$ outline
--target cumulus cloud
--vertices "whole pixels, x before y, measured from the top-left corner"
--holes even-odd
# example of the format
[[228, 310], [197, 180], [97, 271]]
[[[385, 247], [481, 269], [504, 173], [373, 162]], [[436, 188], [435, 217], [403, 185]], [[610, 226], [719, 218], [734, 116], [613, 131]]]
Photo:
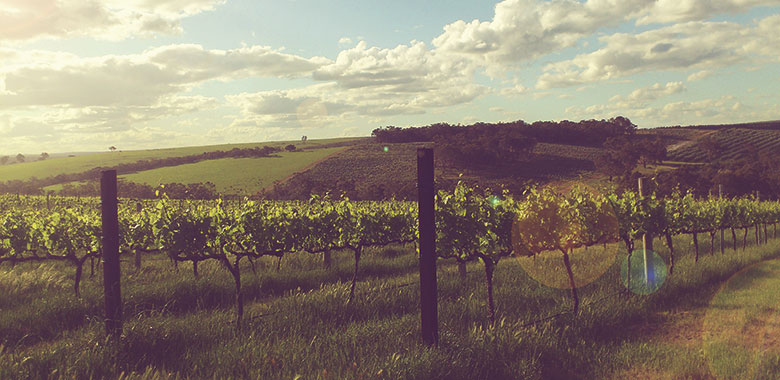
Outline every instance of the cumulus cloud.
[[511, 87], [506, 87], [499, 90], [499, 94], [506, 96], [515, 96], [523, 94], [525, 94], [528, 90], [529, 89], [521, 84], [518, 83]]
[[599, 118], [607, 118], [622, 115], [631, 115], [630, 118], [637, 116], [642, 117], [648, 117], [657, 113], [651, 106], [652, 103], [663, 98], [686, 91], [686, 88], [682, 82], [669, 82], [664, 85], [657, 83], [650, 86], [638, 88], [626, 95], [616, 95], [610, 98], [608, 103], [592, 105], [587, 107], [577, 106], [568, 107], [566, 110], [567, 115], [579, 117], [584, 119]]
[[[470, 22], [459, 20], [445, 26], [443, 33], [434, 39], [433, 43], [439, 51], [466, 57], [477, 62], [490, 73], [500, 73], [546, 55], [574, 46], [583, 39], [607, 28], [618, 26], [628, 22], [634, 22], [640, 25], [707, 20], [716, 15], [744, 12], [754, 7], [780, 5], [780, 0], [591, 0], [584, 1], [560, 0], [542, 1], [538, 0], [504, 0], [495, 6], [494, 17], [489, 21], [474, 20]], [[650, 47], [649, 51], [656, 54], [662, 54], [674, 49], [674, 45], [662, 42]]]
[[[267, 47], [255, 46], [229, 50], [206, 50], [198, 45], [169, 45], [149, 50], [141, 54], [88, 58], [52, 56], [29, 65], [11, 65], [6, 69], [0, 68], [0, 78], [4, 84], [4, 89], [0, 93], [0, 108], [43, 105], [60, 105], [76, 107], [123, 105], [132, 106], [155, 104], [161, 97], [184, 91], [207, 80], [230, 80], [248, 77], [292, 77], [305, 75], [328, 61], [321, 58], [307, 59], [283, 53]], [[23, 56], [35, 57], [36, 53], [18, 52]]]
[[687, 125], [709, 123], [723, 124], [749, 121], [754, 120], [774, 120], [780, 117], [780, 108], [776, 105], [759, 107], [752, 105], [747, 105], [734, 96], [727, 95], [722, 97], [693, 100], [683, 100], [653, 104], [619, 104], [613, 103], [592, 105], [587, 107], [575, 106], [568, 107], [565, 112], [568, 117], [574, 119], [608, 118], [622, 115], [628, 117], [640, 127], [651, 127], [667, 125]]
[[643, 9], [637, 17], [637, 24], [642, 25], [657, 23], [681, 22], [706, 19], [714, 15], [723, 14], [732, 14], [744, 12], [756, 6], [767, 6], [780, 5], [780, 1], [776, 0], [665, 0], [658, 0], [651, 3], [647, 8]]
[[687, 79], [690, 82], [702, 80], [707, 78], [713, 75], [713, 72], [710, 70], [702, 70], [693, 73], [688, 76]]
[[[308, 75], [315, 69], [332, 61], [321, 58], [306, 59], [263, 46], [252, 46], [229, 50], [208, 50], [196, 45], [167, 45], [136, 54], [84, 58], [69, 54], [5, 49], [0, 52], [12, 58], [0, 67], [0, 111], [11, 115], [4, 130], [5, 143], [28, 144], [35, 139], [43, 141], [57, 137], [60, 141], [81, 141], [87, 145], [90, 139], [78, 140], [77, 135], [88, 136], [114, 133], [125, 137], [127, 141], [141, 141], [138, 132], [161, 120], [171, 120], [179, 116], [212, 110], [224, 105], [213, 97], [182, 95], [200, 84], [209, 81], [230, 81], [244, 78], [265, 77], [293, 78]], [[161, 138], [176, 138], [177, 134], [162, 134]], [[46, 126], [46, 131], [35, 126]], [[158, 145], [164, 140], [158, 140], [154, 145]], [[17, 134], [26, 131], [24, 137]]]
[[0, 41], [22, 41], [45, 37], [61, 38], [65, 37], [88, 36], [100, 39], [117, 40], [137, 35], [147, 36], [159, 33], [172, 34], [181, 32], [180, 20], [202, 12], [212, 10], [225, 0], [120, 0], [98, 1], [66, 0], [2, 0], [0, 11]]
[[660, 98], [685, 91], [686, 89], [682, 82], [668, 82], [665, 86], [658, 83], [648, 87], [639, 88], [633, 91], [628, 96], [622, 96], [618, 95], [611, 98], [609, 102], [613, 102], [627, 105], [634, 104], [645, 104]]
[[490, 21], [475, 20], [468, 22], [460, 20], [445, 26], [442, 34], [433, 40], [434, 45], [441, 51], [470, 57], [488, 68], [509, 66], [536, 58], [574, 45], [580, 39], [593, 33], [601, 28], [618, 25], [638, 7], [642, 7], [650, 1], [644, 0], [590, 0], [583, 3], [577, 1], [561, 0], [544, 1], [530, 0], [505, 0], [496, 5], [494, 18]]
[[763, 19], [755, 26], [745, 26], [728, 22], [691, 22], [673, 25], [636, 34], [619, 33], [603, 37], [600, 40], [605, 46], [593, 52], [579, 55], [570, 60], [548, 64], [537, 82], [537, 87], [543, 89], [568, 86], [611, 79], [647, 71], [653, 71], [699, 69], [708, 69], [756, 59], [777, 59], [780, 47], [780, 14]]
[[391, 49], [383, 49], [368, 46], [363, 40], [355, 47], [341, 51], [333, 64], [323, 66], [314, 72], [313, 79], [323, 81], [335, 81], [341, 88], [348, 89], [366, 87], [382, 87], [399, 92], [418, 92], [441, 86], [442, 82], [450, 84], [455, 81], [470, 82], [475, 67], [466, 60], [451, 59], [427, 48], [425, 42], [413, 41], [408, 45], [400, 45]]
[[325, 83], [302, 90], [305, 95], [350, 107], [358, 114], [367, 115], [414, 114], [425, 112], [425, 109], [445, 107], [470, 101], [487, 92], [486, 87], [474, 83], [474, 65], [470, 60], [458, 59], [430, 50], [424, 42], [413, 41], [408, 45], [399, 45], [391, 49], [382, 49], [368, 46], [362, 41], [354, 47], [341, 51], [333, 63], [322, 66], [313, 72], [312, 78]]

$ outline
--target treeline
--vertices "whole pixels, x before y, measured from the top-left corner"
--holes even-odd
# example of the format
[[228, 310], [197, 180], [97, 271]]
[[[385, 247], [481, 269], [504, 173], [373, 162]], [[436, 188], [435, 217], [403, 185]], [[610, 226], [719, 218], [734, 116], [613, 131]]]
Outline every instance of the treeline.
[[[126, 163], [108, 167], [97, 167], [83, 172], [68, 174], [61, 174], [51, 177], [40, 179], [34, 177], [26, 181], [16, 180], [0, 182], [0, 193], [16, 194], [39, 195], [44, 193], [43, 188], [57, 184], [66, 184], [69, 193], [61, 193], [61, 195], [84, 195], [88, 194], [93, 195], [92, 188], [100, 177], [102, 171], [114, 169], [119, 175], [185, 164], [197, 163], [201, 161], [228, 158], [242, 158], [267, 157], [282, 150], [274, 147], [265, 146], [250, 148], [236, 148], [226, 151], [221, 150], [192, 155], [177, 157], [171, 157], [149, 160], [142, 160], [131, 163]], [[125, 183], [127, 191], [137, 194], [147, 194], [150, 188], [152, 195], [144, 198], [154, 197], [155, 188], [143, 185]], [[209, 194], [200, 188], [193, 188], [192, 191], [199, 194]], [[177, 188], [200, 185], [169, 184]], [[85, 182], [89, 182], [83, 185], [67, 185], [72, 182]], [[193, 199], [213, 199], [205, 197]], [[76, 194], [72, 192], [81, 192], [81, 194]]]
[[375, 129], [372, 133], [377, 142], [396, 143], [421, 142], [432, 142], [445, 140], [467, 133], [482, 135], [497, 133], [502, 133], [533, 140], [539, 142], [576, 145], [601, 146], [608, 138], [633, 134], [637, 127], [627, 118], [619, 116], [606, 120], [583, 120], [579, 122], [574, 122], [566, 120], [558, 122], [550, 121], [539, 121], [529, 124], [521, 120], [510, 122], [488, 123], [481, 122], [469, 125], [453, 125], [445, 123], [438, 123], [420, 127], [401, 128], [393, 126], [389, 126]]
[[744, 129], [765, 130], [780, 130], [780, 120], [773, 121], [769, 121], [745, 123], [731, 124], [707, 125], [693, 125], [684, 127], [679, 125], [663, 127], [661, 128], [689, 128], [693, 129], [718, 130], [736, 128]]

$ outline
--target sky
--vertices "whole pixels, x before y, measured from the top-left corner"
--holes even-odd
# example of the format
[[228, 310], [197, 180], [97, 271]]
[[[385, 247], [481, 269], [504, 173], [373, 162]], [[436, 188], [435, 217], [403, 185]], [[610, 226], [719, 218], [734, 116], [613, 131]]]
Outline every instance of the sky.
[[641, 128], [673, 125], [714, 124], [780, 119], [780, 0], [395, 0], [0, 0], [0, 154], [107, 150], [110, 145], [124, 150], [203, 145], [370, 135], [373, 129], [385, 126], [417, 126], [440, 122], [468, 124], [476, 122], [601, 119], [625, 115]]

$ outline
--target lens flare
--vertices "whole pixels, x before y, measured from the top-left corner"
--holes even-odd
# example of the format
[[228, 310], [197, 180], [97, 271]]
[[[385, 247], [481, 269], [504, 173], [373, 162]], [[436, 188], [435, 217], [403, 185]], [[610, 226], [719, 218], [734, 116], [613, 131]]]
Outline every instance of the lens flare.
[[[667, 265], [663, 258], [654, 251], [648, 249], [647, 253], [648, 265], [646, 274], [645, 265], [644, 250], [639, 249], [633, 251], [631, 255], [624, 258], [621, 267], [621, 277], [623, 285], [632, 293], [644, 295], [652, 294], [660, 289], [664, 283], [668, 275]], [[630, 274], [630, 283], [629, 280], [629, 272]]]

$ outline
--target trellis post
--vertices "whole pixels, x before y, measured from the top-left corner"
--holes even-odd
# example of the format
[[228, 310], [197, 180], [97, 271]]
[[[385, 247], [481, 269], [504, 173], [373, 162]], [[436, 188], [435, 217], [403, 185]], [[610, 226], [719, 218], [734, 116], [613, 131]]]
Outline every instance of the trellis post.
[[[720, 251], [723, 256], [724, 253], [724, 232], [723, 228], [720, 228]], [[723, 199], [723, 185], [719, 183], [718, 187], [719, 199]]]
[[122, 312], [120, 284], [119, 240], [118, 219], [117, 184], [117, 170], [102, 171], [101, 182], [101, 193], [103, 262], [106, 334], [113, 338], [118, 338], [122, 331]]
[[421, 330], [423, 341], [428, 345], [438, 345], [438, 337], [437, 284], [435, 242], [435, 210], [434, 161], [433, 150], [429, 148], [417, 148], [417, 164], [419, 251], [421, 319]]

